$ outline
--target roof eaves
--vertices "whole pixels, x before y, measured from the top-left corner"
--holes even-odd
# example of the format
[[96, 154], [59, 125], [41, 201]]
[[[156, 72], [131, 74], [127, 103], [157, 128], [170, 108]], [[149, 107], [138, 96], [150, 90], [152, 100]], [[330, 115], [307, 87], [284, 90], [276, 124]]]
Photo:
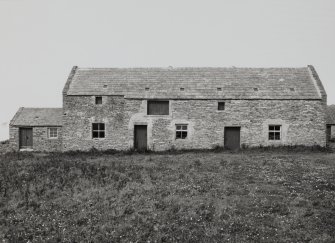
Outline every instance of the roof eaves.
[[10, 126], [17, 127], [63, 127], [63, 125], [59, 125], [59, 124], [57, 125], [53, 124], [37, 125], [30, 125], [32, 124], [25, 125], [20, 124], [16, 125], [12, 125]]

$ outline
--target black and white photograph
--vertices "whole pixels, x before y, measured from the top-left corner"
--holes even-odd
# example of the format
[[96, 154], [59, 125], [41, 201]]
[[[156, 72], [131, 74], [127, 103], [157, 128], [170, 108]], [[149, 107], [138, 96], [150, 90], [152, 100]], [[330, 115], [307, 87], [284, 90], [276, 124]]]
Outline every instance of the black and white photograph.
[[206, 0], [0, 0], [0, 242], [148, 242], [335, 242], [335, 0]]

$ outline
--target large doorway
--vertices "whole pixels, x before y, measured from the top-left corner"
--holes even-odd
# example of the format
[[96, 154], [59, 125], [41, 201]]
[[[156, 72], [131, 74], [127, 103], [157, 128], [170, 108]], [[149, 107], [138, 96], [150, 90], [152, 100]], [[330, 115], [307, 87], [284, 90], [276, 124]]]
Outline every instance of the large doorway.
[[224, 147], [228, 149], [235, 150], [240, 148], [240, 127], [225, 127], [224, 134]]
[[33, 132], [32, 128], [20, 128], [19, 131], [19, 145], [20, 149], [31, 148], [33, 147]]
[[147, 125], [135, 125], [134, 130], [134, 148], [137, 150], [143, 151], [147, 150]]

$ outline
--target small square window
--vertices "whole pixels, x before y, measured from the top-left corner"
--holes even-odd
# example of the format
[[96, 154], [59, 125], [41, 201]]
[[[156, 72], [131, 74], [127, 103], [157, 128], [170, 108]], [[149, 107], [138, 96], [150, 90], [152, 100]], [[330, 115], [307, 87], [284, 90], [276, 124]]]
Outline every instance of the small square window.
[[184, 88], [180, 88], [180, 91], [184, 91]]
[[48, 138], [50, 138], [54, 139], [58, 138], [58, 128], [48, 128]]
[[188, 125], [184, 124], [176, 124], [176, 139], [185, 139], [187, 138], [188, 130]]
[[281, 140], [281, 125], [269, 125], [269, 140]]
[[218, 110], [225, 110], [225, 102], [218, 102]]
[[95, 99], [95, 104], [100, 105], [102, 104], [102, 97], [100, 96], [96, 96]]
[[92, 138], [104, 138], [105, 136], [105, 124], [103, 123], [92, 123]]

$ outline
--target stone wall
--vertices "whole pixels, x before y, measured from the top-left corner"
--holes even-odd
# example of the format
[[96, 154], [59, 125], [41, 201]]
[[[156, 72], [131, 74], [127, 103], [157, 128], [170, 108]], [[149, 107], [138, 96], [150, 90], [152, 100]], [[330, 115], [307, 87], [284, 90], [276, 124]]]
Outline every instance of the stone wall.
[[[33, 127], [33, 150], [36, 151], [46, 151], [50, 152], [55, 151], [61, 151], [62, 149], [62, 128], [58, 126], [58, 138], [48, 138], [48, 127]], [[15, 151], [19, 151], [19, 127], [14, 126], [10, 126], [10, 136], [9, 140], [11, 149]]]
[[[131, 117], [139, 111], [141, 101], [135, 100], [126, 100], [120, 97], [103, 96], [103, 105], [95, 105], [95, 96], [68, 96], [64, 99], [63, 110], [64, 108], [63, 121], [63, 150], [88, 150], [94, 147], [101, 150], [110, 149], [124, 150], [129, 149], [129, 141], [133, 136], [133, 132], [129, 128], [129, 121]], [[92, 139], [92, 123], [101, 123], [105, 123], [106, 131], [105, 138], [97, 139]]]
[[11, 150], [18, 151], [19, 149], [19, 128], [14, 126], [11, 126], [10, 124], [9, 129], [9, 142]]
[[[182, 149], [190, 149], [211, 148], [215, 146], [224, 146], [224, 127], [229, 126], [241, 126], [241, 145], [252, 147], [253, 146], [305, 145], [309, 146], [314, 145], [326, 146], [325, 104], [320, 100], [226, 100], [226, 108], [223, 112], [217, 110], [217, 100], [170, 100], [170, 114], [166, 116], [147, 116], [147, 101], [138, 99], [125, 99], [121, 96], [103, 96], [103, 105], [95, 105], [95, 96], [70, 96], [64, 95], [63, 138], [63, 150], [88, 150], [94, 147], [101, 150], [110, 149], [125, 150], [133, 147], [134, 125], [148, 125], [148, 148], [154, 150], [164, 150], [173, 148]], [[106, 126], [106, 137], [102, 139], [92, 139], [92, 126], [93, 122], [103, 122]], [[268, 125], [282, 125], [282, 139], [278, 141], [268, 141]], [[185, 140], [175, 139], [175, 124], [188, 124], [188, 135]]]
[[48, 127], [33, 127], [33, 150], [36, 151], [46, 151], [50, 152], [55, 151], [61, 151], [62, 149], [62, 128], [58, 126], [58, 138], [48, 138]]

